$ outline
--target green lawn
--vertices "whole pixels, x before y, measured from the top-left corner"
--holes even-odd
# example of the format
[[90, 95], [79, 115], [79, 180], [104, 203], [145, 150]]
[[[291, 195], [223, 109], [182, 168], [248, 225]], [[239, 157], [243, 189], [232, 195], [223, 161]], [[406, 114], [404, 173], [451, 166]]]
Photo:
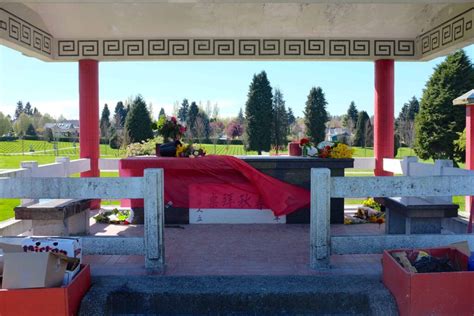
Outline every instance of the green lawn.
[[[21, 141], [0, 142], [0, 169], [14, 169], [19, 168], [21, 161], [34, 160], [41, 164], [53, 163], [56, 157], [54, 153], [52, 144], [44, 141]], [[255, 151], [245, 152], [242, 145], [220, 145], [204, 144], [200, 146], [205, 147], [207, 154], [228, 155], [256, 155]], [[0, 221], [13, 217], [13, 208], [20, 203], [18, 199], [0, 199]], [[79, 147], [74, 147], [72, 143], [60, 142], [58, 145], [60, 156], [67, 156], [73, 159], [77, 159], [78, 155]], [[125, 152], [111, 149], [108, 145], [100, 145], [101, 157], [111, 158], [114, 157], [122, 157]], [[350, 169], [346, 169], [346, 176], [373, 176], [373, 170]], [[354, 157], [373, 157], [373, 149], [354, 147]], [[416, 154], [410, 148], [400, 148], [396, 158], [401, 158], [405, 156], [412, 156]], [[461, 210], [464, 210], [465, 204], [464, 197], [453, 197], [453, 202], [459, 204]], [[22, 149], [29, 148], [30, 144], [35, 151], [33, 154], [24, 153], [26, 154], [15, 155], [12, 153], [22, 152]], [[345, 204], [361, 204], [364, 199], [345, 199]], [[114, 177], [118, 176], [118, 172], [103, 172], [100, 176], [107, 177]], [[116, 205], [120, 202], [116, 200], [104, 200], [102, 204], [109, 205]], [[288, 154], [285, 150], [279, 154]], [[459, 167], [464, 168], [463, 163]], [[425, 162], [433, 162], [431, 161], [422, 161]], [[271, 154], [276, 154], [272, 151]]]
[[[0, 141], [0, 156], [4, 156], [11, 155], [27, 157], [34, 156], [34, 157], [49, 156], [55, 156], [55, 153], [60, 156], [77, 156], [79, 153], [79, 144], [70, 142], [56, 142], [57, 150], [54, 147], [54, 143], [40, 140], [16, 140], [14, 141]], [[113, 150], [109, 145], [101, 144], [100, 147], [101, 156], [115, 157], [124, 156], [124, 150]]]

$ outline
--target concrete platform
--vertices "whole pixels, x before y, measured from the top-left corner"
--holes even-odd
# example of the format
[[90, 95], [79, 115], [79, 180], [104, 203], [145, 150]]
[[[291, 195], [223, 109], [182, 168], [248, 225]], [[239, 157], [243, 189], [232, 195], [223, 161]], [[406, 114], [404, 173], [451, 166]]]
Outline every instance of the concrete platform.
[[[231, 225], [209, 224], [211, 225], [186, 225], [169, 227], [165, 228], [165, 243], [166, 269], [164, 274], [168, 276], [201, 275], [309, 275], [322, 274], [345, 275], [351, 274], [368, 275], [381, 275], [380, 255], [335, 255], [331, 257], [332, 269], [325, 272], [316, 272], [309, 267], [309, 225], [304, 224], [282, 225], [249, 224]], [[93, 275], [146, 275], [143, 256], [85, 256], [84, 260], [91, 265]], [[123, 236], [143, 236], [142, 226], [96, 225], [91, 226], [91, 231], [98, 235], [116, 234]], [[373, 234], [384, 230], [377, 224], [362, 224], [360, 225], [334, 225], [334, 233], [339, 235], [346, 234], [353, 234], [356, 229], [361, 234]]]
[[383, 286], [378, 277], [370, 276], [289, 276], [271, 277], [267, 276], [203, 277], [163, 277], [157, 276], [131, 277], [124, 276], [120, 277], [94, 277], [92, 287], [82, 302], [79, 315], [244, 315], [398, 315], [395, 302], [387, 289]]

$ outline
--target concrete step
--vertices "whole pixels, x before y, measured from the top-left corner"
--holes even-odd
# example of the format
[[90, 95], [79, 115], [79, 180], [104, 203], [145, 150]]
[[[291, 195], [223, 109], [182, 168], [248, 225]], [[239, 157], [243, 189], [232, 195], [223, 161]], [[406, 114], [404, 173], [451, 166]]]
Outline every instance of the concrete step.
[[187, 276], [169, 277], [165, 276], [111, 277], [94, 277], [92, 287], [81, 303], [80, 315], [276, 315], [397, 315], [396, 303], [378, 276], [335, 275], [315, 275], [313, 276], [198, 276]]

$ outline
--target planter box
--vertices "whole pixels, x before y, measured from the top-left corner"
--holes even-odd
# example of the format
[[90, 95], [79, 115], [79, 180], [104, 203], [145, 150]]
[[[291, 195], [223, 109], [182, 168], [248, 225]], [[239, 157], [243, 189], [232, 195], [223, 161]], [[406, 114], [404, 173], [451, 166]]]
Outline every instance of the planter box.
[[56, 288], [17, 289], [12, 290], [4, 289], [0, 289], [0, 315], [4, 316], [15, 315], [76, 315], [83, 297], [91, 286], [90, 265], [81, 265], [81, 270], [69, 285]]
[[[433, 273], [413, 273], [409, 272], [398, 263], [391, 255], [391, 253], [405, 250], [391, 250], [389, 251], [384, 251], [382, 260], [383, 268], [383, 283], [390, 291], [395, 298], [398, 306], [400, 316], [411, 315], [474, 315], [474, 272], [468, 271]], [[451, 259], [458, 263], [462, 269], [467, 269], [468, 257], [454, 248], [437, 248], [435, 249], [422, 249], [432, 255], [441, 257], [447, 254]]]

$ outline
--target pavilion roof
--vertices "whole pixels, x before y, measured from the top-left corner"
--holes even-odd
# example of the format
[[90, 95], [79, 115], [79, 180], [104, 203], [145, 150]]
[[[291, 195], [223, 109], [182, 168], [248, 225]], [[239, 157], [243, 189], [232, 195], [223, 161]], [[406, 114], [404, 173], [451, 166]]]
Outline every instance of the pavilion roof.
[[453, 105], [474, 105], [474, 89], [472, 89], [459, 97], [453, 100]]
[[140, 0], [131, 2], [123, 0], [109, 1], [30, 0], [0, 4], [0, 42], [28, 54], [46, 60], [75, 60], [86, 58], [105, 60], [151, 59], [344, 59], [371, 60], [389, 58], [405, 60], [428, 60], [474, 42], [474, 1], [413, 0], [384, 1], [356, 0], [335, 0], [331, 1], [313, 0], [282, 1], [272, 0], [186, 0], [160, 1]]

